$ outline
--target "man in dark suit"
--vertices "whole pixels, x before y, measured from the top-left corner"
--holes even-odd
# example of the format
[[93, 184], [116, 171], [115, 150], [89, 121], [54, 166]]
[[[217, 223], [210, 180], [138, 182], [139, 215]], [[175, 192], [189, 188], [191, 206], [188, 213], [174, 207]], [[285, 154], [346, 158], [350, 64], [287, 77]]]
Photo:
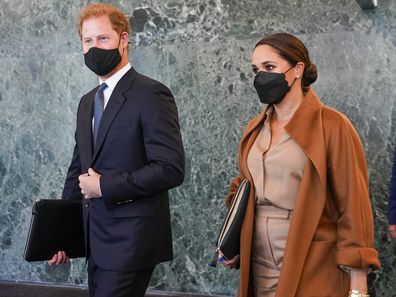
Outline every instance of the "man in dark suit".
[[[107, 4], [90, 4], [81, 11], [78, 30], [81, 38], [86, 66], [98, 75], [100, 85], [83, 96], [78, 107], [74, 154], [67, 175], [63, 192], [63, 199], [82, 199], [88, 264], [88, 281], [90, 296], [101, 297], [144, 296], [152, 273], [156, 264], [173, 259], [168, 190], [181, 184], [184, 176], [184, 152], [179, 127], [177, 109], [174, 99], [169, 89], [162, 84], [138, 73], [131, 66], [128, 59], [129, 34], [130, 30], [127, 18], [121, 11]], [[47, 263], [52, 264], [62, 264], [69, 260], [64, 251], [60, 251]]]

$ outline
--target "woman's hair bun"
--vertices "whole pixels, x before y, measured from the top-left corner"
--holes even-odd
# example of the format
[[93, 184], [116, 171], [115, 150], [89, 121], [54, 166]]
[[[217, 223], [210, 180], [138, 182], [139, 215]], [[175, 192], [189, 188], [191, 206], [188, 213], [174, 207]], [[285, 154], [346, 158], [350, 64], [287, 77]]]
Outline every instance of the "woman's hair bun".
[[316, 65], [312, 63], [310, 63], [305, 69], [303, 75], [303, 86], [309, 86], [316, 81], [318, 75]]

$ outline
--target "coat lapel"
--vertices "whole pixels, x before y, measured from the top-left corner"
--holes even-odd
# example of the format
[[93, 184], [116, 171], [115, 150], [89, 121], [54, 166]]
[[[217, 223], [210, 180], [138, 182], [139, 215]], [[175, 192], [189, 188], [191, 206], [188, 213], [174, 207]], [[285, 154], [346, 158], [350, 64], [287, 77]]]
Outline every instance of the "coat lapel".
[[324, 152], [325, 147], [322, 114], [323, 105], [313, 90], [311, 89], [306, 95], [303, 101], [289, 122], [285, 127], [286, 131], [301, 148], [314, 165], [317, 172], [318, 173], [323, 187], [326, 185], [326, 165]]
[[304, 170], [304, 177], [301, 183], [296, 202], [291, 223], [284, 257], [284, 261], [278, 285], [276, 296], [287, 297], [291, 297], [295, 296], [309, 249], [325, 205], [326, 173], [326, 150], [322, 120], [322, 109], [323, 105], [319, 100], [314, 92], [311, 90], [307, 94], [300, 106], [285, 128], [287, 132], [302, 149], [308, 157], [308, 160]]
[[99, 128], [95, 148], [94, 147], [93, 162], [94, 162], [102, 146], [111, 125], [114, 119], [120, 110], [126, 100], [123, 94], [130, 89], [133, 82], [137, 74], [135, 70], [132, 68], [122, 77], [114, 89], [105, 109], [102, 116]]
[[241, 138], [241, 142], [239, 148], [239, 164], [242, 175], [250, 180], [253, 180], [247, 167], [243, 166], [243, 164], [247, 164], [247, 157], [251, 147], [252, 147], [254, 142], [257, 137], [264, 122], [266, 118], [266, 107], [262, 113], [257, 116], [249, 122], [249, 124], [246, 128]]
[[[253, 232], [253, 220], [255, 212], [255, 191], [254, 187], [251, 187], [248, 202], [242, 227], [240, 240], [244, 251], [240, 255], [240, 265], [246, 269], [241, 270], [240, 281], [240, 292], [249, 292], [249, 277], [250, 271], [251, 251]], [[242, 176], [250, 181], [251, 185], [253, 185], [253, 179], [247, 166], [247, 160], [248, 154], [256, 139], [266, 118], [266, 107], [262, 113], [250, 121], [241, 138], [241, 142], [239, 148], [239, 169]]]

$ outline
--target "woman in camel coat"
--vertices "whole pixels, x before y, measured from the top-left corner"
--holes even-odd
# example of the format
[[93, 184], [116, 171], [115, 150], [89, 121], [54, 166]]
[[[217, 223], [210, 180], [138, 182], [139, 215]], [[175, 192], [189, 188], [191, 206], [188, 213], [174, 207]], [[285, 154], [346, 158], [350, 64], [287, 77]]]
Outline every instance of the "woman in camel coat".
[[[368, 189], [368, 179], [364, 151], [359, 137], [351, 123], [343, 114], [323, 105], [309, 85], [317, 79], [316, 66], [310, 62], [308, 52], [302, 42], [292, 35], [280, 33], [268, 36], [257, 44], [252, 57], [252, 67], [256, 75], [254, 84], [261, 102], [268, 104], [263, 112], [249, 122], [241, 138], [238, 157], [239, 175], [232, 181], [226, 201], [227, 207], [231, 204], [235, 191], [243, 178], [248, 179], [252, 186], [241, 233], [240, 256], [224, 262], [227, 267], [240, 267], [240, 280], [238, 296], [312, 297], [342, 297], [351, 296], [368, 296], [366, 276], [368, 271], [379, 267], [378, 255], [374, 248], [373, 221]], [[273, 275], [266, 275], [267, 268], [253, 260], [261, 257], [263, 245], [257, 244], [263, 232], [273, 232], [258, 229], [257, 213], [261, 206], [264, 211], [274, 209], [290, 214], [283, 218], [288, 222], [283, 245], [275, 237], [272, 254], [281, 254]], [[262, 162], [250, 162], [255, 147], [260, 148], [260, 135], [266, 135], [269, 144], [262, 150]], [[295, 162], [295, 158], [301, 160], [296, 164], [300, 169], [293, 172], [277, 168]], [[271, 152], [282, 147], [288, 152], [278, 159], [274, 156], [266, 163]], [[280, 180], [284, 189], [293, 193], [280, 193], [273, 189]], [[283, 205], [283, 196], [292, 201]], [[265, 173], [257, 171], [260, 165]], [[293, 150], [299, 154], [288, 154]]]

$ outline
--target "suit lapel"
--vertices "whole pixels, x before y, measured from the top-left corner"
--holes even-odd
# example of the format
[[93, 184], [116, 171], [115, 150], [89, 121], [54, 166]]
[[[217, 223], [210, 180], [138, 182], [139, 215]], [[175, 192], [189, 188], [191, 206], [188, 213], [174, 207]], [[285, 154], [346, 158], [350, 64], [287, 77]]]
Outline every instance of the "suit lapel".
[[93, 162], [94, 162], [102, 146], [111, 125], [114, 119], [120, 110], [124, 103], [126, 99], [123, 94], [131, 88], [133, 81], [136, 77], [137, 73], [132, 67], [120, 80], [113, 91], [111, 96], [103, 113], [98, 131], [98, 133], [95, 148], [94, 147]]

